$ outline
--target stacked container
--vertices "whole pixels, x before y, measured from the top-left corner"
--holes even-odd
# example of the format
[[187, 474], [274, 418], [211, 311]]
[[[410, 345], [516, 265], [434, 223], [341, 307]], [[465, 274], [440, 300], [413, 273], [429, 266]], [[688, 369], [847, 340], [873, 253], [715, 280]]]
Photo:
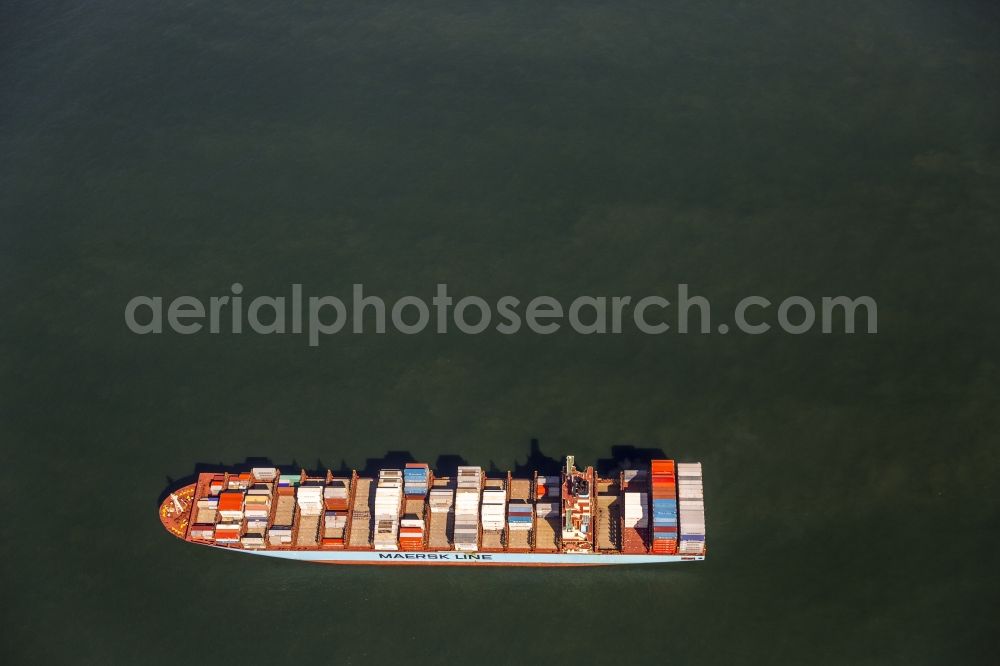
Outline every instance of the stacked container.
[[561, 478], [557, 476], [538, 476], [536, 479], [536, 498], [540, 500], [547, 498], [558, 498], [560, 494]]
[[652, 460], [651, 464], [653, 537], [652, 544], [652, 552], [659, 554], [676, 554], [678, 529], [677, 494], [676, 480], [673, 460]]
[[326, 511], [324, 515], [323, 531], [321, 543], [324, 548], [342, 549], [345, 545], [344, 533], [346, 529], [347, 515], [347, 511]]
[[278, 486], [281, 487], [294, 488], [301, 484], [301, 475], [283, 475], [278, 476]]
[[227, 483], [227, 488], [231, 490], [246, 490], [251, 484], [251, 473], [240, 473], [238, 474], [233, 474], [229, 475]]
[[215, 528], [215, 524], [193, 524], [190, 530], [190, 538], [210, 541], [214, 539]]
[[241, 528], [241, 523], [237, 522], [222, 522], [215, 525], [214, 539], [216, 543], [225, 544], [233, 544], [240, 542]]
[[454, 504], [454, 499], [455, 491], [448, 488], [435, 488], [430, 491], [429, 498], [430, 509], [432, 513], [446, 513], [451, 511]]
[[349, 541], [350, 548], [371, 548], [372, 524], [371, 515], [372, 491], [373, 479], [364, 477], [354, 477], [354, 497], [350, 522]]
[[648, 493], [644, 492], [625, 492], [625, 501], [624, 524], [627, 527], [644, 529], [648, 527], [649, 510], [648, 507]]
[[279, 486], [276, 491], [277, 497], [277, 504], [271, 526], [268, 530], [268, 543], [272, 546], [290, 546], [292, 539], [292, 528], [295, 511], [295, 499], [294, 490], [289, 484], [281, 485], [279, 480]]
[[560, 503], [551, 501], [538, 501], [535, 505], [535, 550], [551, 551], [558, 549], [558, 536], [561, 531], [561, 510]]
[[425, 534], [424, 507], [424, 501], [421, 497], [405, 500], [403, 517], [400, 523], [399, 539], [401, 551], [414, 551], [423, 550]]
[[242, 521], [244, 514], [244, 502], [245, 496], [243, 492], [234, 490], [228, 490], [220, 493], [217, 506], [220, 518], [224, 521]]
[[213, 476], [209, 483], [209, 491], [211, 495], [217, 495], [224, 489], [225, 476], [221, 474]]
[[271, 486], [266, 483], [255, 483], [247, 492], [245, 500], [246, 532], [242, 541], [244, 546], [253, 547], [263, 547], [263, 542], [271, 507]]
[[430, 524], [428, 544], [431, 549], [444, 549], [450, 547], [448, 532], [450, 525], [453, 521], [453, 512], [455, 492], [452, 488], [432, 488], [429, 493], [430, 517]]
[[625, 507], [623, 516], [622, 549], [623, 553], [635, 554], [648, 552], [649, 516], [648, 473], [644, 470], [632, 470], [624, 470], [622, 477], [622, 481], [625, 500]]
[[323, 490], [324, 508], [328, 511], [347, 511], [349, 503], [349, 480], [345, 479], [333, 479]]
[[680, 539], [678, 553], [686, 555], [705, 555], [706, 526], [704, 508], [703, 484], [701, 463], [678, 463], [677, 469], [680, 521]]
[[428, 491], [429, 475], [429, 468], [427, 464], [421, 463], [407, 463], [404, 469], [404, 494], [408, 497], [425, 497]]
[[296, 495], [300, 516], [320, 516], [323, 510], [323, 488], [320, 484], [299, 485]]
[[508, 506], [508, 526], [511, 531], [528, 531], [531, 529], [533, 520], [533, 510], [532, 505], [522, 501], [517, 502], [511, 502]]
[[244, 492], [240, 490], [224, 490], [219, 495], [217, 504], [219, 517], [221, 521], [215, 526], [214, 539], [216, 543], [225, 544], [234, 544], [239, 542], [242, 530], [244, 502], [245, 498]]
[[346, 545], [345, 537], [350, 496], [350, 479], [336, 478], [331, 480], [323, 489], [324, 516], [321, 537], [321, 544], [324, 548], [341, 549]]
[[266, 484], [256, 484], [247, 491], [245, 502], [245, 514], [248, 520], [262, 520], [266, 521], [270, 514], [271, 502], [271, 488]]
[[455, 508], [454, 546], [456, 550], [473, 552], [478, 550], [479, 533], [479, 508], [480, 492], [482, 481], [482, 468], [473, 466], [460, 466], [458, 469]]
[[196, 504], [194, 523], [204, 525], [212, 525], [216, 522], [219, 497], [208, 497], [199, 499]]
[[485, 550], [502, 550], [504, 546], [504, 533], [506, 525], [506, 509], [507, 499], [504, 480], [491, 479], [486, 481], [482, 494], [481, 515], [482, 538], [481, 547]]
[[278, 477], [278, 472], [277, 468], [265, 467], [263, 468], [252, 468], [251, 473], [252, 479], [256, 482], [271, 483]]
[[242, 546], [249, 549], [260, 548], [264, 548], [265, 544], [264, 536], [262, 532], [248, 532], [242, 536], [241, 541]]
[[503, 530], [504, 525], [506, 498], [506, 494], [504, 490], [485, 490], [482, 494], [481, 519], [482, 530]]
[[326, 479], [309, 479], [297, 488], [296, 496], [299, 513], [298, 523], [296, 533], [296, 545], [300, 547], [313, 547], [319, 544], [319, 535], [323, 512], [323, 486]]
[[[194, 509], [192, 519], [192, 524], [189, 533], [190, 538], [210, 541], [214, 539], [215, 529], [215, 524], [218, 518], [218, 504], [219, 498], [215, 496], [197, 498]], [[209, 488], [210, 488], [212, 481], [209, 481]]]
[[400, 508], [403, 496], [403, 473], [399, 470], [381, 470], [375, 496], [375, 525], [374, 546], [375, 550], [399, 550], [398, 537], [400, 514]]
[[508, 509], [508, 538], [507, 549], [517, 552], [526, 552], [530, 547], [534, 515], [533, 501], [535, 490], [530, 479], [511, 479]]

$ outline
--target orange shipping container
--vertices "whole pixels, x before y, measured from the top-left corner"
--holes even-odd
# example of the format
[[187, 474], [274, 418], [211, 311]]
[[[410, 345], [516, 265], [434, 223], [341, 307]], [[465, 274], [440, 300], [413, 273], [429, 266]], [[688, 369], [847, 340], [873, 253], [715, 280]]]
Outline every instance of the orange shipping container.
[[218, 504], [218, 511], [240, 511], [243, 507], [244, 496], [242, 492], [231, 492], [227, 491], [220, 494]]

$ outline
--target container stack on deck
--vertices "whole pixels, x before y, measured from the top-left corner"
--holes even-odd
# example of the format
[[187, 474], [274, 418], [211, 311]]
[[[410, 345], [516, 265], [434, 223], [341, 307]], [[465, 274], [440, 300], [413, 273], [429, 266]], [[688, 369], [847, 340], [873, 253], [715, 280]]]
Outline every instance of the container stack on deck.
[[543, 551], [555, 551], [558, 547], [558, 539], [561, 529], [561, 513], [559, 503], [551, 502], [536, 502], [535, 549]]
[[481, 522], [483, 530], [502, 530], [504, 526], [506, 495], [505, 490], [495, 489], [483, 491], [482, 500]]
[[350, 491], [350, 479], [342, 478], [333, 478], [323, 490], [324, 509], [327, 511], [347, 511], [349, 507]]
[[432, 513], [447, 512], [453, 510], [455, 491], [449, 488], [435, 488], [430, 491], [430, 508]]
[[652, 460], [651, 465], [653, 533], [652, 552], [658, 554], [676, 554], [678, 532], [677, 493], [676, 480], [673, 460]]
[[251, 475], [248, 471], [244, 473], [230, 474], [227, 480], [227, 488], [233, 490], [241, 490], [245, 491], [249, 488], [251, 481]]
[[381, 470], [379, 476], [379, 480], [375, 495], [375, 527], [374, 546], [376, 550], [385, 550], [394, 551], [399, 549], [398, 540], [400, 511], [403, 495], [403, 473], [399, 470]]
[[[532, 527], [533, 517], [533, 506], [523, 497], [515, 496], [519, 480], [512, 480], [511, 500], [508, 506], [508, 529], [511, 531], [530, 531]], [[520, 479], [520, 483], [526, 483], [528, 482]]]
[[429, 475], [429, 466], [424, 463], [407, 463], [403, 471], [404, 477], [404, 494], [409, 497], [425, 497], [428, 491]]
[[235, 489], [238, 485], [234, 483], [228, 486], [233, 489], [223, 491], [219, 494], [218, 509], [219, 522], [215, 525], [214, 539], [216, 543], [225, 544], [239, 543], [242, 530], [242, 526], [244, 515], [244, 505], [245, 495], [243, 491]]
[[214, 540], [215, 524], [217, 519], [218, 497], [201, 497], [196, 503], [190, 533], [191, 538], [206, 540]]
[[518, 552], [525, 552], [530, 549], [534, 517], [534, 490], [531, 479], [516, 479], [511, 479], [508, 509], [508, 550]]
[[705, 551], [706, 528], [704, 508], [704, 499], [701, 463], [678, 463], [677, 469], [680, 521], [680, 539], [678, 552], [683, 555], [704, 555]]
[[218, 504], [218, 513], [221, 520], [225, 522], [236, 521], [241, 521], [244, 516], [244, 501], [245, 497], [244, 492], [236, 490], [228, 490], [220, 493]]
[[372, 516], [371, 512], [373, 479], [365, 477], [355, 477], [354, 499], [350, 523], [349, 547], [362, 549], [371, 547], [372, 527]]
[[261, 548], [265, 546], [265, 535], [272, 505], [273, 481], [277, 476], [276, 470], [269, 468], [254, 468], [251, 473], [252, 483], [246, 494], [245, 503], [246, 530], [242, 538], [243, 546], [249, 548]]
[[324, 548], [333, 549], [341, 549], [345, 547], [345, 536], [349, 504], [350, 490], [350, 480], [342, 478], [333, 478], [323, 490], [324, 514], [321, 543]]
[[486, 480], [487, 488], [482, 493], [481, 516], [483, 549], [503, 549], [503, 536], [505, 525], [506, 508], [507, 500], [503, 481], [494, 479]]
[[537, 476], [536, 481], [535, 528], [535, 550], [544, 551], [556, 551], [559, 546], [559, 536], [561, 532], [561, 505], [560, 501], [561, 477], [557, 476]]
[[281, 475], [278, 480], [276, 509], [268, 533], [268, 542], [270, 546], [290, 546], [292, 541], [292, 531], [295, 514], [295, 489], [299, 482], [299, 475]]
[[479, 517], [479, 508], [480, 492], [482, 481], [482, 468], [473, 466], [462, 466], [458, 467], [455, 507], [454, 546], [457, 551], [478, 551]]
[[224, 489], [225, 478], [225, 474], [216, 474], [211, 479], [209, 483], [209, 491], [211, 495], [216, 496]]
[[622, 540], [622, 552], [631, 554], [644, 553], [648, 552], [649, 514], [648, 476], [645, 470], [624, 470], [622, 477], [625, 502], [624, 509]]
[[299, 515], [296, 537], [296, 545], [300, 547], [313, 547], [319, 544], [319, 532], [324, 510], [323, 505], [323, 489], [326, 479], [308, 479], [298, 487], [296, 495]]
[[424, 511], [425, 503], [423, 497], [413, 497], [405, 500], [399, 536], [400, 549], [404, 551], [419, 551], [424, 549], [425, 535], [425, 528]]
[[426, 527], [424, 518], [425, 502], [429, 481], [429, 466], [424, 463], [407, 463], [403, 471], [405, 503], [399, 535], [400, 549], [406, 551], [416, 551], [423, 550], [426, 534]]
[[597, 478], [597, 505], [595, 542], [598, 550], [611, 552], [620, 550], [621, 534], [620, 536], [622, 499], [618, 479], [609, 479]]
[[431, 517], [430, 515], [429, 545], [430, 549], [450, 549], [449, 531], [454, 522], [454, 502], [455, 490], [447, 487], [437, 487], [430, 490], [429, 499]]

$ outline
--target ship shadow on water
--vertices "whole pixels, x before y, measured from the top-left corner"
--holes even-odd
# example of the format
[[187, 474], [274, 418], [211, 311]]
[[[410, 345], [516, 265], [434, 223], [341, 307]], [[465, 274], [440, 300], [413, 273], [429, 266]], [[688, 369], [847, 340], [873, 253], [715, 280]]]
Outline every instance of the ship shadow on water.
[[[324, 476], [329, 468], [335, 476], [350, 476], [352, 469], [343, 459], [336, 465], [328, 465], [318, 458], [313, 465], [302, 465], [293, 459], [289, 464], [279, 464], [266, 457], [248, 457], [244, 462], [232, 464], [196, 462], [192, 473], [180, 478], [166, 477], [166, 487], [157, 499], [157, 508], [173, 492], [185, 486], [195, 483], [200, 473], [244, 473], [255, 467], [276, 467], [284, 474], [297, 474], [304, 469], [308, 475]], [[583, 467], [593, 464], [599, 476], [610, 477], [625, 469], [645, 467], [650, 459], [661, 459], [667, 457], [661, 448], [644, 448], [631, 445], [613, 445], [610, 451], [610, 456], [592, 461], [579, 460]], [[530, 477], [536, 470], [539, 475], [558, 475], [563, 467], [563, 460], [543, 454], [538, 438], [532, 438], [530, 442], [528, 455], [523, 463], [515, 462], [510, 471], [514, 477]], [[400, 469], [407, 463], [418, 462], [409, 451], [397, 451], [389, 450], [382, 457], [366, 459], [363, 466], [357, 469], [359, 476], [376, 477], [380, 469]], [[437, 458], [431, 469], [439, 476], [455, 476], [459, 466], [474, 464], [457, 454], [441, 454]], [[508, 469], [499, 467], [491, 460], [483, 466], [489, 477], [505, 476]]]
[[649, 448], [623, 444], [611, 446], [611, 455], [606, 458], [599, 458], [593, 464], [598, 475], [605, 478], [613, 476], [624, 469], [647, 469], [650, 460], [657, 459], [666, 459], [670, 457], [660, 448]]

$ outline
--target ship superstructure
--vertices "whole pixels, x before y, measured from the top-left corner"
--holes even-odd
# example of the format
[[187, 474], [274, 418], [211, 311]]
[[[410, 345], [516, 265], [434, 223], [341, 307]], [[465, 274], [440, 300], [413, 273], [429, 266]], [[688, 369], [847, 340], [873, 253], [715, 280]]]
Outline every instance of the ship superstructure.
[[573, 456], [568, 456], [560, 475], [487, 475], [480, 466], [459, 466], [455, 475], [436, 476], [426, 463], [410, 463], [401, 469], [381, 469], [376, 476], [344, 475], [285, 474], [273, 467], [256, 467], [246, 471], [199, 473], [196, 482], [170, 493], [160, 507], [160, 518], [166, 530], [189, 542], [251, 554], [324, 563], [393, 564], [479, 564], [545, 566], [628, 564], [703, 560], [706, 555], [704, 497], [700, 464], [658, 460], [602, 478], [593, 467], [578, 470]]
[[562, 526], [561, 535], [563, 552], [574, 553], [587, 553], [593, 551], [592, 513], [591, 496], [594, 485], [594, 470], [589, 466], [583, 473], [575, 469], [575, 456], [567, 456], [562, 479]]

